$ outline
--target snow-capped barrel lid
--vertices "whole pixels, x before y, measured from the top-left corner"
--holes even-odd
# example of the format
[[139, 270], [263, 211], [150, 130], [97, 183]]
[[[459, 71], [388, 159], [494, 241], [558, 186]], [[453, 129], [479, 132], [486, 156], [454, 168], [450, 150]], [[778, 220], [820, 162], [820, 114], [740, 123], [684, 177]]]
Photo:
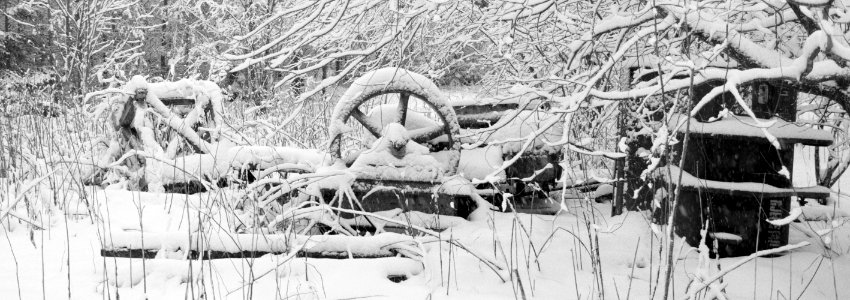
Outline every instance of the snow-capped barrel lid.
[[827, 197], [832, 193], [830, 189], [826, 187], [820, 186], [796, 187], [782, 188], [761, 182], [729, 182], [701, 179], [673, 165], [661, 167], [660, 172], [653, 172], [653, 176], [665, 183], [671, 183], [675, 185], [681, 184], [683, 190], [699, 190], [703, 192], [710, 193], [724, 194], [734, 196], [750, 197], [754, 195], [760, 195], [763, 197], [784, 197], [795, 196], [813, 199], [823, 199]]
[[[712, 122], [700, 122], [691, 117], [690, 130], [691, 134], [714, 136], [721, 136], [725, 138], [739, 138], [744, 139], [759, 138], [766, 139], [765, 134], [752, 118], [745, 116], [728, 115], [728, 117]], [[778, 140], [783, 143], [792, 144], [800, 144], [818, 146], [830, 146], [833, 142], [833, 135], [828, 131], [788, 122], [778, 118], [758, 119], [759, 123], [772, 125], [765, 129]], [[671, 117], [668, 128], [683, 133], [688, 130], [686, 124], [688, 118], [681, 114], [676, 114]]]

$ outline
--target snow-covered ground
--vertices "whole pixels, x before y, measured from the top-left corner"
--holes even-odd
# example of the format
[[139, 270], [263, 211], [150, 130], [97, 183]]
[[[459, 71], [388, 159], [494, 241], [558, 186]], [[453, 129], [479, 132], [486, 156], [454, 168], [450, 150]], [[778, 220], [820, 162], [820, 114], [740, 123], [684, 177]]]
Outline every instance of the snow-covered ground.
[[[472, 251], [466, 251], [455, 245], [421, 238], [422, 259], [395, 257], [367, 259], [341, 259], [290, 257], [286, 253], [249, 259], [186, 260], [179, 257], [148, 259], [106, 258], [99, 256], [102, 242], [110, 233], [122, 230], [152, 232], [182, 231], [188, 234], [200, 224], [213, 228], [223, 220], [205, 216], [215, 210], [210, 208], [231, 196], [227, 193], [194, 195], [160, 194], [120, 191], [98, 191], [88, 197], [88, 205], [72, 196], [65, 211], [54, 211], [42, 221], [47, 230], [34, 230], [16, 221], [4, 221], [3, 242], [0, 248], [0, 294], [2, 299], [286, 299], [373, 299], [584, 299], [599, 298], [600, 277], [606, 299], [660, 299], [663, 284], [656, 281], [659, 276], [659, 238], [650, 230], [649, 221], [642, 213], [632, 212], [609, 218], [610, 206], [573, 199], [564, 203], [570, 210], [555, 216], [531, 215], [493, 212], [483, 221], [461, 223], [442, 232], [442, 239], [452, 239]], [[829, 227], [825, 221], [792, 223], [790, 244], [809, 241], [811, 245], [771, 258], [757, 258], [728, 273], [722, 280], [730, 299], [849, 299], [850, 291], [846, 286], [850, 273], [850, 226], [844, 225], [833, 231], [828, 245], [813, 232]], [[699, 254], [677, 239], [673, 298], [682, 299], [692, 274], [716, 274], [717, 269], [698, 269]], [[717, 266], [723, 271], [744, 257], [719, 259]], [[601, 268], [595, 271], [590, 251], [598, 251]], [[481, 260], [492, 260], [504, 270], [495, 272]], [[387, 278], [404, 273], [409, 278], [397, 284]]]
[[[610, 218], [611, 206], [587, 200], [569, 198], [553, 206], [566, 208], [555, 216], [489, 212], [467, 221], [457, 218], [444, 220], [439, 239], [420, 235], [410, 238], [395, 234], [391, 240], [414, 241], [396, 257], [368, 258], [307, 258], [294, 256], [298, 249], [318, 249], [321, 238], [311, 239], [296, 238], [274, 245], [261, 233], [251, 242], [290, 251], [246, 259], [192, 260], [172, 251], [182, 244], [155, 239], [168, 234], [206, 241], [220, 240], [222, 244], [242, 238], [229, 235], [237, 225], [236, 213], [239, 191], [226, 188], [198, 195], [132, 192], [123, 190], [87, 190], [88, 197], [80, 197], [67, 186], [53, 192], [45, 181], [12, 210], [24, 218], [6, 218], [7, 207], [0, 207], [2, 222], [0, 253], [0, 299], [364, 299], [605, 299], [662, 299], [666, 254], [662, 249], [664, 228], [653, 228], [645, 212], [630, 212]], [[747, 261], [745, 257], [725, 258], [702, 264], [700, 254], [680, 239], [674, 240], [673, 299], [683, 299], [693, 278], [707, 278], [728, 272], [711, 287], [723, 290], [729, 299], [850, 299], [850, 290], [845, 287], [850, 276], [850, 202], [848, 196], [827, 206], [805, 208], [806, 217], [820, 220], [791, 223], [789, 244], [810, 244], [772, 257], [760, 257]], [[313, 170], [325, 156], [305, 149], [259, 147], [232, 147], [226, 161], [236, 167], [256, 163], [262, 168], [305, 161], [312, 162], [298, 167]], [[147, 236], [141, 242], [162, 247], [156, 258], [144, 259], [101, 257], [101, 248], [134, 242], [125, 238], [138, 234]], [[813, 153], [802, 148], [795, 154], [794, 181], [797, 186], [813, 185]], [[207, 158], [196, 154], [176, 165], [199, 166]], [[350, 253], [364, 249], [353, 242], [333, 245]], [[850, 176], [846, 175], [833, 190], [850, 191]], [[591, 169], [590, 175], [604, 178], [602, 170]], [[45, 230], [20, 221], [34, 215], [31, 221]], [[459, 101], [472, 101], [469, 93], [460, 95]], [[11, 192], [3, 199], [15, 199], [17, 194]], [[844, 218], [824, 218], [833, 213]], [[295, 161], [282, 160], [291, 157], [300, 157]]]

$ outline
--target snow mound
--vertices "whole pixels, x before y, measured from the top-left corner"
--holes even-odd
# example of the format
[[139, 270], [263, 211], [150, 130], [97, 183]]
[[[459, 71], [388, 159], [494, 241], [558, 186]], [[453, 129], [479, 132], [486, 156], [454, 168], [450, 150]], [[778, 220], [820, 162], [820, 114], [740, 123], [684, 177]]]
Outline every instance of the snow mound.
[[303, 170], [315, 170], [333, 161], [326, 153], [312, 149], [302, 149], [290, 147], [250, 146], [238, 146], [218, 145], [213, 153], [189, 155], [175, 158], [174, 160], [161, 159], [157, 161], [161, 167], [159, 175], [163, 184], [182, 183], [204, 180], [214, 181], [225, 176], [232, 170], [252, 169], [269, 170], [282, 165]]
[[421, 145], [409, 139], [406, 130], [397, 123], [393, 123], [385, 128], [381, 137], [373, 144], [372, 148], [360, 154], [351, 167], [351, 171], [357, 174], [358, 178], [368, 179], [435, 182], [440, 181], [444, 172], [443, 165], [430, 155], [427, 147]]
[[277, 147], [267, 146], [237, 146], [232, 148], [228, 151], [227, 155], [222, 158], [230, 161], [231, 165], [235, 168], [241, 169], [250, 166], [260, 169], [266, 169], [283, 164], [292, 164], [304, 166], [314, 169], [330, 163], [331, 159], [326, 153], [313, 149], [302, 149], [298, 148], [281, 146]]

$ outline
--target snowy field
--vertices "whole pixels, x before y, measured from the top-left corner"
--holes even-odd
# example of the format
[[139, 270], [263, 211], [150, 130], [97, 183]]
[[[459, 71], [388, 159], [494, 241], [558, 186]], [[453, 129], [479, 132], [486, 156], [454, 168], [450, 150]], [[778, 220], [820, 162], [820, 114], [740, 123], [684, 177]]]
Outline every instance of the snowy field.
[[[580, 197], [573, 191], [563, 198], [555, 191], [551, 205], [561, 209], [557, 215], [537, 215], [480, 209], [466, 219], [417, 213], [382, 212], [368, 221], [389, 231], [369, 237], [347, 238], [339, 234], [329, 235], [313, 231], [313, 235], [236, 233], [253, 215], [243, 207], [246, 191], [235, 185], [193, 195], [128, 191], [127, 179], [106, 185], [106, 189], [87, 187], [80, 197], [79, 185], [38, 161], [37, 173], [50, 180], [2, 181], [4, 196], [0, 254], [0, 299], [663, 299], [666, 267], [666, 227], [653, 226], [648, 212], [630, 212], [610, 218], [611, 205]], [[814, 204], [798, 209], [796, 200], [791, 209], [803, 212], [802, 221], [790, 222], [789, 250], [767, 255], [711, 259], [677, 237], [673, 244], [672, 299], [829, 299], [849, 299], [850, 289], [843, 288], [850, 276], [850, 199], [845, 194], [824, 205]], [[199, 172], [161, 172], [165, 183], [226, 174], [234, 164], [247, 165], [246, 158], [263, 169], [293, 165], [312, 170], [324, 156], [319, 152], [299, 147], [235, 146], [228, 152], [182, 156], [165, 166]], [[797, 148], [793, 179], [796, 187], [814, 184], [812, 149]], [[193, 259], [188, 248], [236, 252], [258, 249], [274, 253], [248, 258]], [[103, 256], [101, 251], [127, 247], [150, 250], [148, 259]], [[441, 230], [405, 230], [396, 224], [412, 224]], [[832, 190], [850, 192], [847, 175]], [[229, 152], [244, 153], [226, 159], [216, 155]], [[463, 100], [471, 97], [455, 91], [453, 95]], [[404, 159], [423, 158], [412, 152]], [[483, 179], [493, 170], [478, 171]]]
[[[291, 253], [271, 254], [249, 259], [186, 260], [178, 253], [145, 260], [101, 257], [99, 252], [110, 233], [142, 230], [147, 233], [175, 231], [197, 236], [198, 225], [215, 227], [215, 220], [202, 216], [213, 207], [205, 204], [227, 199], [229, 193], [191, 195], [160, 194], [120, 191], [95, 191], [88, 199], [88, 205], [72, 195], [68, 198], [72, 204], [66, 211], [53, 211], [49, 219], [42, 220], [46, 230], [31, 230], [20, 222], [4, 221], [4, 246], [0, 247], [0, 294], [5, 299], [335, 299], [580, 299], [602, 298], [597, 287], [602, 286], [606, 299], [643, 299], [660, 298], [659, 269], [659, 239], [650, 228], [648, 220], [641, 212], [630, 212], [614, 218], [608, 217], [611, 206], [572, 199], [564, 204], [569, 210], [553, 216], [492, 212], [482, 220], [460, 223], [442, 231], [441, 238], [454, 240], [464, 248], [420, 236], [420, 258], [394, 257], [365, 259], [294, 258]], [[703, 267], [699, 266], [700, 257], [695, 250], [677, 240], [674, 281], [675, 299], [682, 299], [692, 276], [708, 278], [720, 271], [728, 272], [721, 280], [730, 299], [849, 299], [850, 290], [843, 288], [850, 276], [850, 226], [842, 226], [831, 233], [828, 245], [813, 232], [830, 227], [824, 221], [792, 223], [790, 245], [808, 241], [810, 245], [770, 258], [757, 258], [729, 271], [729, 267], [745, 259], [741, 257], [712, 260]], [[494, 271], [482, 260], [488, 260], [503, 269]], [[391, 275], [407, 277], [398, 283], [387, 278]], [[43, 190], [40, 195], [50, 198], [50, 190]]]
[[[589, 1], [554, 0], [182, 1], [124, 0], [75, 1], [8, 0], [0, 7], [0, 299], [660, 299], [850, 300], [850, 158], [850, 1], [729, 0]], [[528, 195], [549, 200], [543, 210], [524, 201]], [[611, 216], [624, 208], [641, 210]], [[700, 227], [704, 242], [695, 242]]]

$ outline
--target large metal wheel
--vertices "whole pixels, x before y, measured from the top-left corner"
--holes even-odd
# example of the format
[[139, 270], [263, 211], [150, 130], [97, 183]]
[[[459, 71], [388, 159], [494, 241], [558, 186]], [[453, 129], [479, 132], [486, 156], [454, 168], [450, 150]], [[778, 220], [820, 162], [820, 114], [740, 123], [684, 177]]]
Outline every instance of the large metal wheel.
[[361, 110], [360, 106], [371, 99], [388, 94], [399, 94], [393, 121], [402, 125], [407, 125], [411, 97], [417, 98], [427, 105], [442, 122], [442, 124], [412, 129], [408, 126], [410, 138], [420, 144], [431, 142], [442, 136], [446, 137], [447, 146], [444, 151], [448, 151], [445, 175], [454, 175], [458, 167], [461, 147], [460, 142], [454, 140], [459, 134], [459, 124], [453, 108], [447, 103], [447, 98], [432, 81], [420, 74], [398, 68], [385, 68], [367, 73], [354, 81], [337, 104], [332, 115], [330, 133], [329, 154], [338, 161], [342, 161], [341, 148], [341, 140], [346, 131], [345, 123], [352, 117], [366, 129], [373, 137], [380, 138], [384, 125], [371, 119]]

